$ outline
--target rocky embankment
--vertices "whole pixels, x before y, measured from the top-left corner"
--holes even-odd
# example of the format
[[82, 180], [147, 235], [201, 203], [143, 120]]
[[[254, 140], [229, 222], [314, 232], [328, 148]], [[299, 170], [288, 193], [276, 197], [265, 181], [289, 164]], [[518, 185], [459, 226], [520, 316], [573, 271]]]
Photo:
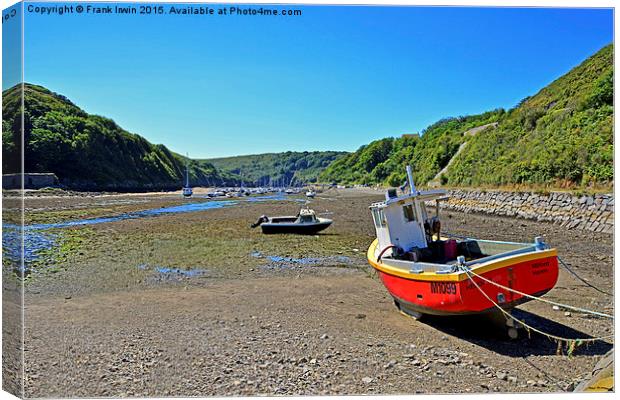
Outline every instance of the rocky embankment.
[[459, 190], [449, 190], [450, 199], [442, 204], [443, 208], [469, 213], [470, 212], [498, 215], [552, 223], [571, 229], [578, 229], [613, 234], [614, 218], [614, 199], [613, 194], [602, 194], [577, 196], [569, 193], [554, 192], [542, 194], [530, 192], [481, 191]]

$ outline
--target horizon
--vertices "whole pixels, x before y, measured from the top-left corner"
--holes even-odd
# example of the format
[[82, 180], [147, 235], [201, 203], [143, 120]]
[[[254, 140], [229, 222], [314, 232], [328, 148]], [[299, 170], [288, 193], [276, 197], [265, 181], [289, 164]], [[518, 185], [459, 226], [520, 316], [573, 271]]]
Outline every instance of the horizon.
[[[193, 159], [209, 159], [282, 152], [342, 151], [351, 152], [374, 140], [419, 132], [440, 119], [476, 114], [499, 108], [512, 109], [525, 97], [532, 96], [613, 41], [613, 9], [582, 9], [383, 6], [275, 6], [279, 9], [302, 9], [302, 16], [272, 19], [260, 17], [226, 18], [164, 15], [167, 28], [161, 29], [151, 19], [128, 15], [48, 16], [25, 12], [25, 51], [24, 80], [65, 96], [86, 112], [111, 118], [122, 128]], [[128, 36], [129, 29], [138, 29], [143, 35]], [[61, 37], [71, 37], [71, 41], [55, 43]]]

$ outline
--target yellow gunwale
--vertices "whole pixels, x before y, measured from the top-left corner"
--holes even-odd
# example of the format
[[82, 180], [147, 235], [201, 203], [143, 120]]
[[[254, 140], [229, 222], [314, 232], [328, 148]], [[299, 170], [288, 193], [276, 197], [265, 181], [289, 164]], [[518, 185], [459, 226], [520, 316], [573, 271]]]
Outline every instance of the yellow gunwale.
[[[379, 241], [376, 238], [369, 247], [367, 253], [367, 258], [370, 265], [377, 270], [385, 273], [391, 275], [413, 280], [430, 281], [458, 282], [469, 279], [468, 275], [464, 272], [458, 272], [447, 274], [438, 274], [434, 272], [413, 273], [402, 269], [385, 265], [381, 262], [377, 263], [376, 260], [375, 251]], [[477, 274], [481, 274], [508, 266], [524, 262], [551, 257], [557, 257], [557, 250], [553, 247], [552, 249], [511, 256], [490, 261], [480, 264], [473, 269]]]

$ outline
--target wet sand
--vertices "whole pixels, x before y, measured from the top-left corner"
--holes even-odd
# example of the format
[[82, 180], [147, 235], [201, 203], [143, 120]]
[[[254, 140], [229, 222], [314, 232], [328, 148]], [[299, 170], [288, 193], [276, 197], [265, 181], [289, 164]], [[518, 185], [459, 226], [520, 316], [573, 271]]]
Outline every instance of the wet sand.
[[[611, 342], [579, 347], [572, 357], [556, 354], [557, 344], [535, 334], [512, 341], [490, 323], [464, 318], [430, 318], [420, 323], [398, 313], [385, 289], [367, 264], [364, 252], [375, 236], [367, 206], [383, 196], [368, 190], [330, 190], [311, 201], [311, 207], [336, 221], [322, 234], [311, 236], [280, 235], [266, 236], [248, 226], [261, 214], [296, 214], [301, 203], [290, 200], [244, 201], [226, 207], [117, 220], [95, 224], [47, 229], [42, 233], [55, 235], [53, 249], [41, 253], [26, 284], [26, 395], [30, 397], [165, 396], [280, 394], [379, 394], [565, 391], [585, 376], [611, 346]], [[612, 291], [613, 239], [610, 235], [571, 231], [549, 224], [444, 211], [443, 228], [452, 233], [499, 240], [528, 241], [541, 234], [558, 249], [560, 256], [591, 283]], [[29, 223], [55, 223], [69, 220], [116, 216], [161, 207], [198, 204], [208, 199], [182, 200], [177, 194], [137, 195], [29, 197], [26, 201]], [[562, 336], [605, 335], [613, 331], [607, 320], [553, 310], [550, 305], [532, 302], [519, 307], [518, 315], [536, 326]], [[614, 300], [587, 287], [561, 270], [558, 286], [546, 295], [548, 299], [610, 313]]]

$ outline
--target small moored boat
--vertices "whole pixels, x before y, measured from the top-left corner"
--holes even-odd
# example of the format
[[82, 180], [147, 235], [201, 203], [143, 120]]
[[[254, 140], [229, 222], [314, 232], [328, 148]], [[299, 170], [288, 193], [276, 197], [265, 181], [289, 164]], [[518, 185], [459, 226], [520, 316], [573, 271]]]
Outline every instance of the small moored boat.
[[314, 234], [323, 230], [330, 226], [333, 222], [331, 219], [318, 217], [314, 211], [306, 208], [302, 208], [297, 216], [286, 216], [268, 217], [264, 215], [259, 218], [257, 222], [252, 225], [252, 228], [260, 226], [263, 233], [268, 234], [284, 233], [307, 234]]
[[189, 184], [189, 158], [188, 156], [186, 163], [186, 180], [185, 185], [182, 189], [182, 195], [185, 197], [190, 197], [193, 195], [193, 191]]
[[[416, 191], [409, 165], [407, 171], [410, 192], [397, 197], [396, 189], [388, 190], [385, 201], [372, 204], [370, 208], [373, 217], [377, 238], [370, 246], [367, 253], [368, 262], [375, 269], [400, 311], [417, 318], [425, 314], [438, 315], [453, 315], [476, 314], [497, 311], [497, 307], [507, 310], [532, 299], [524, 295], [539, 297], [555, 287], [558, 276], [557, 250], [548, 246], [539, 237], [532, 243], [518, 243], [470, 238], [458, 238], [442, 237], [439, 215], [439, 202], [447, 198], [444, 190]], [[428, 217], [425, 202], [435, 200], [436, 216]]]

